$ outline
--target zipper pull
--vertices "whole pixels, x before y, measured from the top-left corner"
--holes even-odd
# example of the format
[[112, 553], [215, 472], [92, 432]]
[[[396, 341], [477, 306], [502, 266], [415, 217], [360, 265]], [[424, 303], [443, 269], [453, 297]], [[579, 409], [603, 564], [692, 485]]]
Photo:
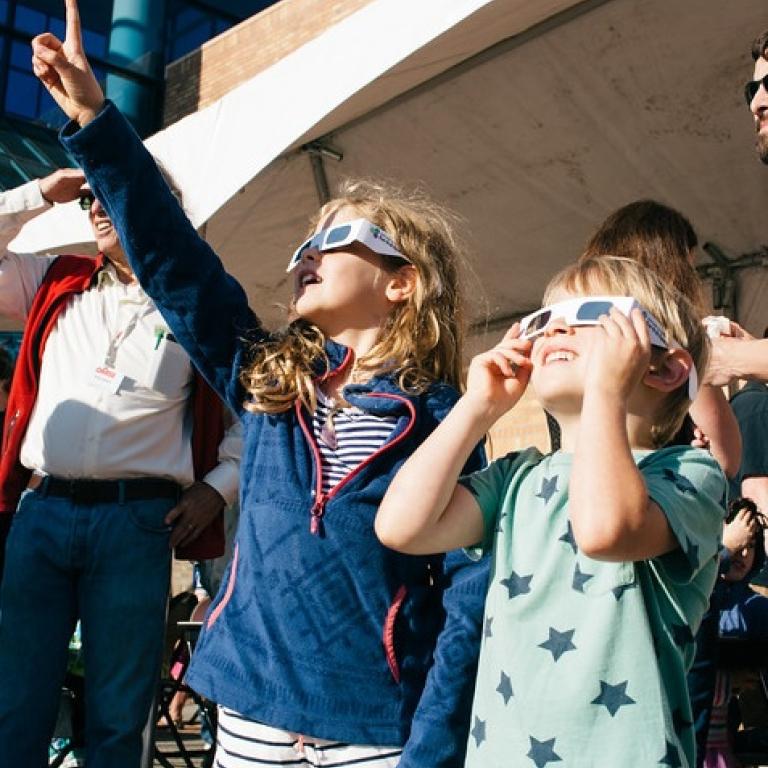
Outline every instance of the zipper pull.
[[326, 501], [326, 497], [322, 495], [311, 508], [310, 531], [312, 535], [324, 536], [324, 528], [322, 518], [324, 514]]

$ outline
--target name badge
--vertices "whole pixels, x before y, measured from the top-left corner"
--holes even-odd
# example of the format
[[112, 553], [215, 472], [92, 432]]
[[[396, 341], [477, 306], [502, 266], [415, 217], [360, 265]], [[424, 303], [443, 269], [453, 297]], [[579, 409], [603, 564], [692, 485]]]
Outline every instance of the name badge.
[[125, 377], [109, 365], [100, 365], [95, 368], [92, 383], [93, 386], [104, 390], [112, 394], [117, 394]]

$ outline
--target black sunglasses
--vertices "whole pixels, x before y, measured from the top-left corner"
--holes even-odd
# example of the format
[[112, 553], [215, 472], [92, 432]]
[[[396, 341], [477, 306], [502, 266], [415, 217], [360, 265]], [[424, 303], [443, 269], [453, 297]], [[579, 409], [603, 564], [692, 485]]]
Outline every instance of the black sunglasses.
[[87, 192], [83, 192], [79, 195], [78, 202], [80, 208], [85, 211], [90, 211], [91, 208], [95, 200], [94, 194], [90, 191], [85, 191]]
[[768, 74], [760, 79], [747, 82], [744, 88], [744, 94], [748, 106], [750, 106], [756, 95], [761, 85], [768, 91]]

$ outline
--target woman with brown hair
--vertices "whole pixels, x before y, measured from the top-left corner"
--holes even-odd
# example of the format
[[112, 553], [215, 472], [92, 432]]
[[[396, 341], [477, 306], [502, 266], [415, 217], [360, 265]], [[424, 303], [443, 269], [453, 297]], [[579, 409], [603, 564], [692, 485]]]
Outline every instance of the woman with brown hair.
[[[675, 209], [653, 200], [640, 200], [628, 204], [611, 213], [589, 240], [580, 260], [602, 255], [613, 255], [634, 259], [652, 270], [693, 304], [703, 318], [705, 309], [701, 282], [693, 265], [699, 240], [689, 220]], [[738, 471], [741, 454], [741, 438], [735, 417], [721, 389], [704, 383], [690, 409], [690, 416], [672, 442], [684, 442], [708, 448], [728, 476], [732, 477]]]

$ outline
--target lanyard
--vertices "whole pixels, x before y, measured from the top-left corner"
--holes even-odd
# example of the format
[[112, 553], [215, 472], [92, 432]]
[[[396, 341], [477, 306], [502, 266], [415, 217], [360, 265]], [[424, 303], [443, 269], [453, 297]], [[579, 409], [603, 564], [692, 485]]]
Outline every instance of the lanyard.
[[[114, 369], [116, 361], [117, 351], [122, 344], [135, 329], [140, 319], [147, 315], [153, 311], [152, 305], [148, 306], [140, 307], [134, 311], [125, 327], [117, 331], [112, 337], [110, 341], [105, 355], [104, 366]], [[106, 321], [106, 308], [104, 308], [104, 318]], [[118, 315], [120, 308], [118, 302]], [[105, 327], [107, 326], [105, 321]]]

